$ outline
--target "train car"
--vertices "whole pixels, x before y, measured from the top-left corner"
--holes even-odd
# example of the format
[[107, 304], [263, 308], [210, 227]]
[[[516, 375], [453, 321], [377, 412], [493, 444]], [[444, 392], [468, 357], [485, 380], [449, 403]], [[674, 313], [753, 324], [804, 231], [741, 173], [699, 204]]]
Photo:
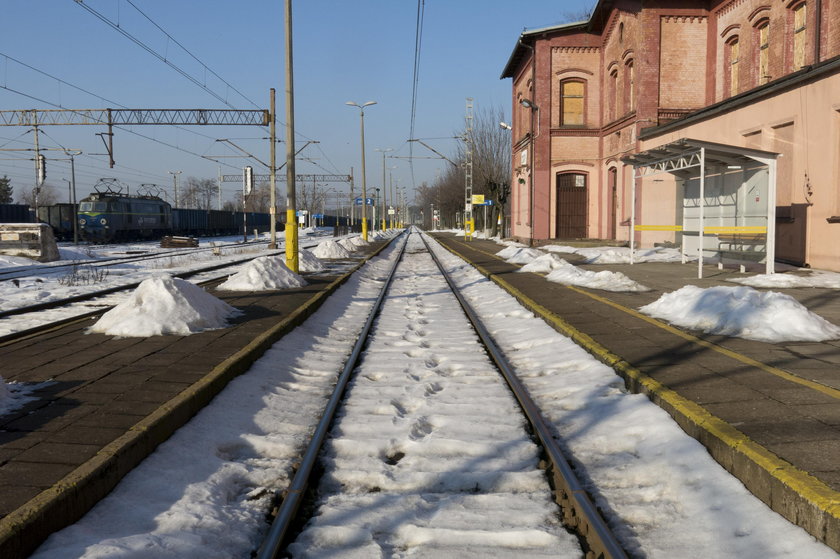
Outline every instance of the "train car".
[[48, 224], [52, 227], [55, 239], [61, 241], [72, 240], [74, 236], [73, 222], [77, 219], [77, 207], [69, 203], [60, 203], [49, 206], [39, 206], [37, 212], [39, 221]]
[[172, 217], [170, 204], [158, 197], [150, 194], [143, 194], [135, 196], [123, 194], [121, 189], [114, 189], [114, 182], [108, 182], [103, 185], [101, 180], [95, 187], [96, 192], [79, 202], [78, 223], [83, 239], [90, 242], [101, 243], [158, 238], [172, 232]]
[[33, 220], [29, 207], [25, 204], [0, 204], [0, 223], [31, 223]]

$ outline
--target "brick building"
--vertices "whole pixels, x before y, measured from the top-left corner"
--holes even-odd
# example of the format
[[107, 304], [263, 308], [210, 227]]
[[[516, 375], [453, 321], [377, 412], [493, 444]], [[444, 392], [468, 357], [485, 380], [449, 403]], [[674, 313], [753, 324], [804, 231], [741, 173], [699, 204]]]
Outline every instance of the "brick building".
[[[674, 222], [677, 190], [640, 183], [630, 162], [633, 156], [685, 138], [778, 154], [775, 184], [775, 224], [766, 230], [775, 238], [776, 260], [840, 271], [840, 244], [831, 238], [840, 232], [840, 0], [678, 0], [674, 1], [600, 0], [588, 21], [522, 32], [501, 77], [512, 78], [513, 113], [512, 134], [513, 157], [510, 235], [524, 241], [582, 238], [629, 241], [633, 184], [638, 188], [634, 212], [648, 221]], [[674, 231], [633, 230], [634, 240], [642, 246], [682, 240]]]

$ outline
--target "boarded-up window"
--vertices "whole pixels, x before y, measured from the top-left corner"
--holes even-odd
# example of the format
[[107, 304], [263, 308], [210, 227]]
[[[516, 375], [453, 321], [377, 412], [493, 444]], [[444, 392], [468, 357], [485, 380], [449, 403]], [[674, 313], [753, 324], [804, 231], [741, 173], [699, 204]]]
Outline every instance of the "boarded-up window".
[[629, 112], [635, 110], [634, 87], [634, 65], [633, 60], [629, 60], [625, 65], [625, 82], [624, 86], [625, 100], [625, 112]]
[[797, 70], [805, 66], [806, 10], [806, 4], [804, 3], [793, 9], [794, 20], [793, 63], [793, 69]]
[[770, 81], [769, 68], [769, 22], [765, 21], [760, 23], [757, 29], [758, 33], [758, 85], [764, 84]]
[[585, 92], [585, 85], [582, 81], [570, 80], [561, 82], [561, 126], [580, 126], [584, 125]]
[[739, 89], [739, 61], [740, 51], [738, 38], [736, 37], [728, 42], [729, 62], [729, 93], [731, 97], [737, 94]]

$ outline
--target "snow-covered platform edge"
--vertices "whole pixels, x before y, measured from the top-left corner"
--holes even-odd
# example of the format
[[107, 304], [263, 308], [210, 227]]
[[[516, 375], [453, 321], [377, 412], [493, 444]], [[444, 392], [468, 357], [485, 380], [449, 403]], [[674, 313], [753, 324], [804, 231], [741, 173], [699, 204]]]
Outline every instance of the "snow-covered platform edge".
[[469, 263], [479, 272], [516, 298], [520, 303], [545, 321], [548, 325], [569, 338], [603, 363], [613, 368], [624, 380], [628, 390], [645, 395], [671, 415], [682, 429], [706, 447], [712, 457], [728, 471], [742, 482], [747, 489], [775, 511], [836, 551], [840, 552], [840, 494], [816, 478], [794, 466], [752, 440], [746, 435], [706, 410], [701, 406], [681, 396], [647, 375], [585, 334], [552, 313], [506, 281], [473, 262], [447, 244], [440, 242], [442, 247]]

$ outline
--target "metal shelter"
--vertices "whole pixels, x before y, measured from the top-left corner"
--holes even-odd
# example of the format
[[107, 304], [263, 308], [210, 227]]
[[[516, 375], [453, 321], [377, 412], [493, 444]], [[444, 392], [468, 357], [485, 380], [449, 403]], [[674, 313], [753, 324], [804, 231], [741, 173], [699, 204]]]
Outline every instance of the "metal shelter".
[[[631, 209], [631, 232], [630, 236], [631, 264], [634, 260], [636, 231], [673, 231], [681, 236], [682, 252], [686, 255], [688, 245], [698, 253], [698, 278], [702, 278], [704, 253], [764, 254], [766, 274], [774, 273], [775, 247], [776, 166], [777, 153], [690, 139], [681, 139], [671, 143], [623, 157], [621, 161], [634, 167]], [[637, 186], [643, 179], [664, 173], [674, 175], [677, 185], [675, 198], [681, 193], [682, 200], [675, 199], [676, 224], [637, 224], [636, 208]], [[763, 247], [763, 250], [747, 250], [747, 248]]]

